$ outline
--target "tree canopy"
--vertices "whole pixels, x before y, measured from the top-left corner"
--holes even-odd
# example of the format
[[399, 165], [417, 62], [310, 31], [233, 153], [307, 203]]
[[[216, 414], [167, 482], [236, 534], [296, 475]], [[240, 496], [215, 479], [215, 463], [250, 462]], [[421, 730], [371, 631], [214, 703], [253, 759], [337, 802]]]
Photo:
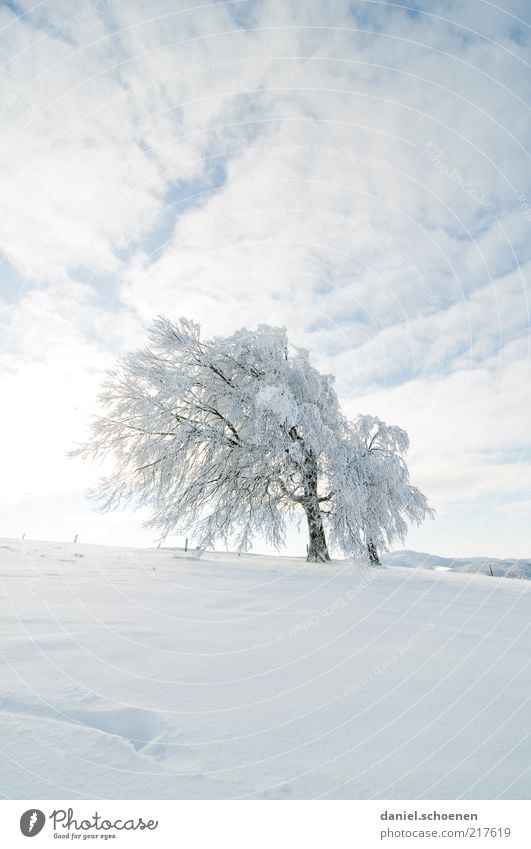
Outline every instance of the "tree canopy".
[[113, 457], [113, 471], [101, 481], [93, 494], [104, 511], [130, 503], [149, 505], [152, 515], [147, 525], [158, 530], [162, 538], [177, 530], [189, 532], [199, 548], [214, 547], [218, 541], [248, 551], [257, 533], [278, 548], [284, 545], [287, 521], [306, 516], [309, 535], [308, 560], [329, 560], [328, 544], [345, 555], [377, 562], [379, 553], [406, 535], [407, 520], [419, 523], [432, 513], [423, 494], [410, 483], [405, 457], [408, 447], [407, 433], [372, 416], [360, 416], [352, 423], [342, 414], [331, 376], [321, 374], [310, 364], [308, 352], [289, 346], [286, 330], [263, 325], [255, 330], [242, 329], [229, 336], [202, 340], [198, 323], [185, 319], [175, 322], [160, 316], [150, 328], [148, 347], [125, 355], [106, 381], [100, 398], [105, 414], [96, 417], [89, 442], [75, 453], [87, 458]]

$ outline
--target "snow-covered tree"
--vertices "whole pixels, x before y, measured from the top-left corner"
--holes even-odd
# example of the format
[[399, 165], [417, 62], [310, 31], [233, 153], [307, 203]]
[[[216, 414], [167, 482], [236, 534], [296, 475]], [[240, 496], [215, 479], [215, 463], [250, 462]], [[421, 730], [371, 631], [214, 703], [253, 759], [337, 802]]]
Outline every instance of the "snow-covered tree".
[[158, 529], [163, 537], [177, 528], [191, 532], [199, 547], [213, 547], [216, 541], [234, 542], [240, 551], [248, 550], [257, 532], [278, 548], [284, 543], [287, 519], [305, 514], [309, 533], [308, 560], [328, 561], [327, 530], [333, 546], [348, 556], [367, 558], [368, 552], [381, 550], [405, 533], [405, 517], [419, 522], [429, 513], [425, 498], [410, 484], [403, 456], [408, 444], [406, 433], [367, 416], [350, 425], [341, 412], [331, 377], [312, 368], [306, 352], [289, 346], [285, 330], [263, 325], [253, 332], [242, 328], [231, 336], [201, 340], [199, 325], [186, 319], [175, 322], [159, 317], [150, 329], [148, 347], [125, 356], [105, 384], [100, 398], [106, 414], [96, 418], [89, 442], [76, 453], [91, 458], [113, 457], [113, 472], [101, 481], [94, 495], [104, 511], [130, 502], [150, 506], [153, 514], [147, 525]]
[[405, 431], [395, 426], [388, 426], [376, 416], [359, 416], [352, 429], [356, 442], [356, 449], [359, 460], [359, 468], [365, 493], [364, 503], [363, 534], [370, 561], [379, 564], [379, 551], [386, 551], [395, 540], [404, 541], [407, 530], [407, 520], [420, 524], [426, 516], [433, 517], [434, 513], [428, 506], [426, 498], [418, 489], [410, 484], [405, 456], [409, 447], [409, 438]]

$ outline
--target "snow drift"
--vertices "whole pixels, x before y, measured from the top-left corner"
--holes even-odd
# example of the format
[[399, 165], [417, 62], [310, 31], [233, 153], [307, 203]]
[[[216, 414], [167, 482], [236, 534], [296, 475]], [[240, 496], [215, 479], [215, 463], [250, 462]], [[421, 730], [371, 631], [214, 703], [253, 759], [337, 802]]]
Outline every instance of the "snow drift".
[[2, 675], [0, 689], [0, 744], [2, 752], [2, 794], [11, 798], [529, 798], [531, 745], [529, 733], [530, 584], [478, 575], [408, 569], [359, 569], [339, 560], [322, 568], [298, 559], [211, 554], [198, 561], [172, 549], [149, 550], [0, 540]]

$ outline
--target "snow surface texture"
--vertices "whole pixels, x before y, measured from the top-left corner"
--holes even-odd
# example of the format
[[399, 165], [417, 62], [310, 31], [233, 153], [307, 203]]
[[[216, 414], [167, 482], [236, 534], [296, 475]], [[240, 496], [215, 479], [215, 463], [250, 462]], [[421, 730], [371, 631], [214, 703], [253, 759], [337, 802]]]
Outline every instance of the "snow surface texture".
[[2, 674], [0, 696], [1, 793], [8, 798], [529, 798], [531, 789], [530, 680], [530, 584], [526, 581], [430, 570], [358, 568], [339, 560], [324, 567], [296, 559], [209, 553], [199, 561], [177, 549], [145, 550], [0, 540]]

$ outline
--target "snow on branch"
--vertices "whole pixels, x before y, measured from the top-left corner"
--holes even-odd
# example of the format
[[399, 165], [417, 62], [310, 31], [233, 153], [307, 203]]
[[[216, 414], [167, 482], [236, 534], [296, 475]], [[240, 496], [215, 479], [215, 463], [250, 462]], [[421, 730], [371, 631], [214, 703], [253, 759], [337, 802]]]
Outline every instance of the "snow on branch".
[[198, 323], [183, 318], [175, 322], [159, 316], [149, 330], [147, 347], [124, 356], [101, 389], [102, 414], [95, 418], [89, 442], [75, 453], [85, 458], [113, 457], [113, 472], [102, 480], [93, 496], [104, 511], [129, 503], [149, 505], [152, 512], [148, 525], [159, 530], [162, 537], [179, 528], [190, 532], [201, 549], [235, 541], [240, 551], [249, 549], [257, 532], [278, 548], [284, 544], [287, 519], [303, 510], [308, 523], [310, 560], [328, 560], [327, 535], [333, 547], [348, 556], [373, 560], [395, 540], [404, 538], [408, 521], [419, 522], [432, 514], [424, 496], [410, 484], [405, 455], [409, 445], [407, 433], [370, 415], [349, 423], [341, 412], [332, 377], [320, 374], [310, 363], [307, 353], [290, 347], [285, 329], [263, 325], [253, 331], [242, 329], [231, 336], [202, 340]]

